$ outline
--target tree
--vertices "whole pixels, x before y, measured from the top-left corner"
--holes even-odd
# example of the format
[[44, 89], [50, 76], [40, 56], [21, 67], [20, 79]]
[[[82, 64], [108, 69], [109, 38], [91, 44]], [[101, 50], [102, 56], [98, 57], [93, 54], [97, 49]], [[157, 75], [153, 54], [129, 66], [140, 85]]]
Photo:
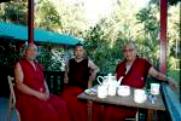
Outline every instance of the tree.
[[61, 19], [62, 27], [63, 28], [59, 28], [59, 32], [67, 34], [76, 36], [81, 38], [84, 31], [86, 31], [88, 28], [89, 27], [86, 21], [86, 19], [84, 15], [84, 7], [82, 2], [80, 1], [78, 2], [74, 1], [76, 2], [66, 3], [69, 1], [65, 0], [55, 0], [50, 2], [54, 3], [53, 4]]
[[177, 3], [181, 2], [181, 0], [168, 0], [169, 5], [173, 6], [179, 4]]
[[[158, 39], [159, 33], [159, 20], [158, 15], [159, 17], [159, 11], [157, 6], [153, 4], [150, 4], [149, 7], [145, 8], [143, 8], [140, 12], [136, 14], [137, 22], [137, 24], [141, 24], [143, 25], [141, 29], [140, 27], [141, 34], [138, 36], [137, 37], [139, 48], [140, 46], [139, 51], [141, 55], [148, 58], [154, 65], [158, 65], [159, 46], [159, 37]], [[147, 54], [148, 53], [150, 54]]]
[[[158, 46], [158, 39], [159, 23], [155, 15], [158, 11], [158, 8], [154, 7], [152, 9], [150, 4], [150, 8], [146, 8], [140, 11], [139, 10], [138, 8], [134, 8], [132, 3], [130, 2], [132, 1], [128, 1], [124, 0], [126, 1], [121, 1], [122, 4], [118, 4], [117, 9], [114, 11], [115, 13], [108, 17], [103, 19], [94, 27], [89, 30], [84, 36], [85, 42], [86, 48], [87, 48], [89, 53], [88, 53], [90, 57], [94, 59], [94, 60], [101, 69], [102, 73], [106, 73], [105, 74], [110, 72], [114, 73], [116, 66], [119, 61], [123, 59], [123, 54], [122, 56], [121, 48], [123, 48], [124, 43], [125, 43], [130, 40], [135, 40], [138, 46], [138, 52], [140, 56], [148, 58], [148, 59], [157, 64]], [[132, 9], [132, 11], [129, 10]]]
[[36, 27], [45, 28], [47, 30], [56, 31], [57, 33], [58, 29], [62, 28], [62, 25], [60, 16], [56, 10], [53, 4], [48, 0], [39, 0], [35, 5], [35, 23]]
[[104, 20], [102, 21], [94, 27], [93, 27], [88, 31], [86, 33], [84, 37], [85, 39], [86, 40], [84, 44], [87, 51], [88, 56], [100, 67], [101, 71], [100, 73], [104, 75], [108, 74], [109, 73], [114, 73], [115, 71], [116, 66], [118, 63], [122, 58], [123, 57], [121, 51], [121, 44], [126, 41], [121, 38], [120, 38], [116, 41], [115, 42], [113, 46], [110, 46], [110, 41], [105, 38], [104, 35]]
[[4, 3], [1, 3], [0, 10], [0, 20], [3, 21], [8, 21], [12, 22], [26, 25], [27, 23], [27, 4], [26, 0], [20, 0], [18, 1], [12, 1]]
[[181, 56], [181, 49], [180, 42], [181, 44], [180, 36], [181, 36], [179, 32], [181, 32], [180, 27], [181, 27], [180, 18], [180, 10], [181, 2], [176, 5], [172, 6], [169, 7], [168, 12], [168, 33], [169, 49], [169, 64], [168, 62], [169, 67], [173, 70], [173, 69], [177, 69], [181, 68], [179, 66], [180, 61], [179, 63]]

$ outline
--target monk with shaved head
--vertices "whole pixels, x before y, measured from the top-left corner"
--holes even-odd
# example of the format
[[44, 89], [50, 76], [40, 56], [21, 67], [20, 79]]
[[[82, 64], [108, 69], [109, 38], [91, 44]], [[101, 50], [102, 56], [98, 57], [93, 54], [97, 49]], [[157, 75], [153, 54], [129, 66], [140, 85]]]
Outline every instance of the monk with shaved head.
[[35, 60], [38, 53], [37, 50], [37, 46], [34, 44], [28, 44], [30, 45], [25, 45], [23, 53], [23, 58], [16, 64], [15, 68], [15, 72], [16, 90], [17, 102], [16, 106], [18, 110], [20, 113], [21, 121], [69, 121], [69, 117], [67, 113], [67, 109], [65, 104], [64, 101], [57, 97], [50, 94], [44, 77], [43, 70], [42, 66]]
[[[135, 43], [132, 41], [128, 41], [124, 46], [122, 50], [124, 56], [124, 60], [117, 65], [116, 72], [117, 80], [122, 79], [121, 84], [123, 85], [127, 85], [133, 88], [143, 89], [145, 87], [146, 79], [148, 75], [152, 76], [159, 80], [164, 82], [164, 81], [168, 83], [171, 87], [176, 88], [176, 86], [175, 82], [172, 78], [168, 78], [167, 76], [160, 72], [155, 69], [149, 61], [145, 59], [138, 56]], [[126, 119], [124, 118], [135, 116], [136, 112], [136, 109], [134, 108], [130, 108], [126, 107], [107, 105], [109, 106], [105, 106], [105, 120], [103, 121], [123, 121]]]

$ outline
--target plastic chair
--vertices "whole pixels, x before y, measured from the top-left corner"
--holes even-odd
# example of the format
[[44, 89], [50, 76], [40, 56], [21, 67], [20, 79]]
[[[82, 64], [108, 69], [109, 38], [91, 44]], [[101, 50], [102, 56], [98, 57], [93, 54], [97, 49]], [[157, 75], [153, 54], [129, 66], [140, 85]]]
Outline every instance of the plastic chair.
[[14, 90], [15, 81], [13, 77], [9, 76], [7, 78], [8, 80], [10, 92], [9, 101], [8, 112], [7, 117], [7, 121], [11, 121], [12, 119], [12, 115], [14, 110], [15, 111], [17, 118], [18, 121], [22, 121], [20, 119], [20, 115], [17, 109], [16, 108], [16, 98]]

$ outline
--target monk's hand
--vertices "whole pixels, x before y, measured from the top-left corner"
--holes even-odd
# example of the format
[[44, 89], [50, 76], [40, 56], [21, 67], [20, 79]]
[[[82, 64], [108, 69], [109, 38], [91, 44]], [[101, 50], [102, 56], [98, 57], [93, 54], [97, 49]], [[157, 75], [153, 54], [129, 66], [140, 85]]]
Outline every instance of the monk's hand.
[[169, 77], [168, 83], [173, 90], [177, 90], [177, 85], [175, 80]]
[[46, 101], [49, 99], [49, 95], [48, 95], [45, 93], [38, 93], [36, 96], [38, 99]]
[[89, 77], [89, 79], [90, 81], [94, 81], [96, 77], [96, 73], [92, 73]]
[[92, 88], [93, 84], [93, 82], [94, 81], [90, 80], [88, 82], [88, 88]]
[[50, 96], [50, 95], [49, 91], [48, 93], [47, 91], [45, 94], [47, 98], [48, 100]]

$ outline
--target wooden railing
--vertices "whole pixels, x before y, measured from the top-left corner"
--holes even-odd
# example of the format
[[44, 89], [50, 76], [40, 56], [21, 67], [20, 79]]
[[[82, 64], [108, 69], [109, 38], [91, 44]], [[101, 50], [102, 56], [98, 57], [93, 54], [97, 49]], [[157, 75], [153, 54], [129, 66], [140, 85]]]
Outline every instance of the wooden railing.
[[64, 78], [64, 72], [57, 72], [45, 71], [44, 74], [45, 72], [45, 77], [49, 88], [50, 92], [54, 94], [58, 94], [63, 90], [64, 80], [63, 82]]

